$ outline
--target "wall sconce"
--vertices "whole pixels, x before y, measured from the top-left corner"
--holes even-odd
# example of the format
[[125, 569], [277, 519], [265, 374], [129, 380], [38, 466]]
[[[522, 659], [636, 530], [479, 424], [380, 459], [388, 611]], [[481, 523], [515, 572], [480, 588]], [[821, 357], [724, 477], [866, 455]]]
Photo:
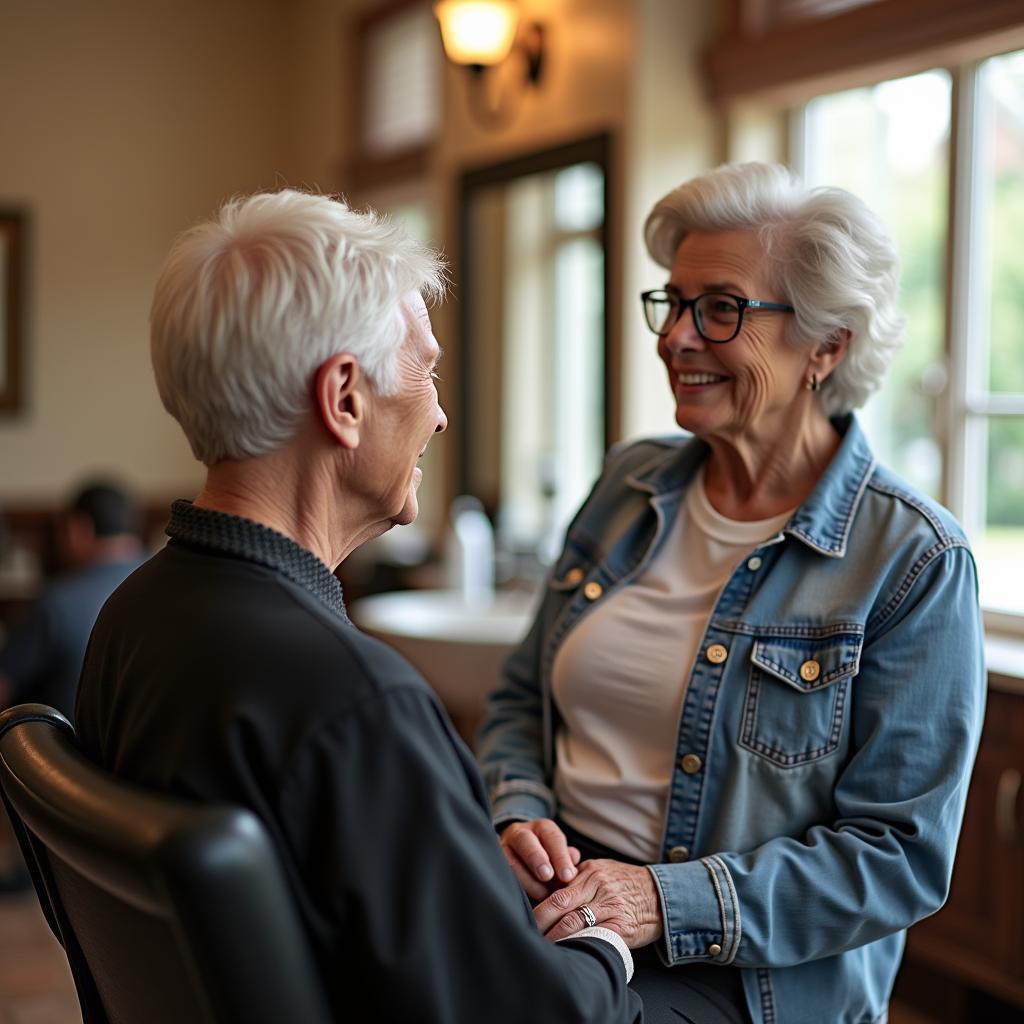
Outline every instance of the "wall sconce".
[[[520, 10], [517, 0], [440, 0], [433, 8], [440, 25], [443, 45], [448, 59], [467, 68], [469, 72], [469, 103], [472, 114], [486, 127], [501, 127], [508, 123], [527, 89], [538, 84], [543, 64], [543, 26], [536, 22], [528, 23], [519, 33]], [[514, 54], [523, 60], [525, 70], [520, 77], [503, 71], [499, 85], [492, 84], [495, 70]]]

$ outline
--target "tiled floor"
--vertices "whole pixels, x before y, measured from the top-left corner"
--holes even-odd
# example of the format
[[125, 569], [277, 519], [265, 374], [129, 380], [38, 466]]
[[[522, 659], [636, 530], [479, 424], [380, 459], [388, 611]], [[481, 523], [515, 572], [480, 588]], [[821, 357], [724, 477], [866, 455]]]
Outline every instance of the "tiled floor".
[[[0, 1024], [81, 1024], [81, 1017], [71, 978], [61, 948], [49, 931], [33, 893], [17, 896], [0, 896]], [[893, 1006], [889, 1024], [934, 1024], [929, 1019], [897, 1006]]]
[[935, 1024], [933, 1019], [898, 1003], [895, 1002], [890, 1005], [889, 1024]]
[[81, 1024], [81, 1014], [63, 951], [50, 932], [33, 893], [0, 896], [0, 1024]]

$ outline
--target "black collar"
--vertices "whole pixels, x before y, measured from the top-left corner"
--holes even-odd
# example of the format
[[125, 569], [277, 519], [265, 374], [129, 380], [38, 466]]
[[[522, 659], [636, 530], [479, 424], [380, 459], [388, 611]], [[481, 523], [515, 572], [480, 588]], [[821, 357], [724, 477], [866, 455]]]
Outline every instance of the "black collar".
[[172, 504], [170, 520], [165, 531], [171, 538], [248, 560], [279, 572], [314, 596], [336, 614], [348, 621], [340, 583], [326, 564], [305, 548], [286, 536], [264, 525], [242, 517], [197, 506], [187, 500], [178, 500]]

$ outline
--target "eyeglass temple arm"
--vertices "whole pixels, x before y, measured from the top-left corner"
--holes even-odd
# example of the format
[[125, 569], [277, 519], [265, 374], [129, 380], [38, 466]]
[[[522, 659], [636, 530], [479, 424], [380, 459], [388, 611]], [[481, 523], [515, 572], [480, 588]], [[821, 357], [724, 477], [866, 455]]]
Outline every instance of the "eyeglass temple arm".
[[790, 305], [751, 299], [746, 301], [747, 308], [780, 311], [795, 312], [795, 308]]

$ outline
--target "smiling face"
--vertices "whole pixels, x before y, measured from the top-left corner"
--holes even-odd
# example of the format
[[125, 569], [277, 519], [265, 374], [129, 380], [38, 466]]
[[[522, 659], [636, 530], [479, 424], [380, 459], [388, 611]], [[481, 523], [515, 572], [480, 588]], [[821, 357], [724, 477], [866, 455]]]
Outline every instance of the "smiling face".
[[374, 481], [374, 503], [392, 525], [406, 525], [414, 521], [418, 513], [417, 492], [423, 473], [417, 465], [433, 434], [446, 430], [447, 419], [438, 399], [435, 368], [442, 352], [433, 334], [427, 310], [421, 296], [413, 294], [403, 302], [403, 312], [407, 325], [407, 333], [397, 356], [400, 385], [395, 395], [374, 395], [371, 405], [372, 428], [368, 430], [362, 453], [372, 470]]
[[[704, 340], [695, 329], [692, 310], [687, 309], [667, 333], [658, 337], [658, 352], [667, 368], [676, 403], [676, 423], [700, 437], [758, 441], [764, 438], [784, 436], [789, 421], [808, 405], [803, 387], [808, 365], [808, 352], [784, 341], [789, 314], [746, 309], [739, 334], [729, 343], [715, 344]], [[747, 298], [785, 303], [788, 297], [776, 294], [769, 283], [762, 249], [755, 232], [744, 230], [692, 233], [685, 238], [677, 250], [667, 288], [688, 299], [707, 292], [724, 292]]]

